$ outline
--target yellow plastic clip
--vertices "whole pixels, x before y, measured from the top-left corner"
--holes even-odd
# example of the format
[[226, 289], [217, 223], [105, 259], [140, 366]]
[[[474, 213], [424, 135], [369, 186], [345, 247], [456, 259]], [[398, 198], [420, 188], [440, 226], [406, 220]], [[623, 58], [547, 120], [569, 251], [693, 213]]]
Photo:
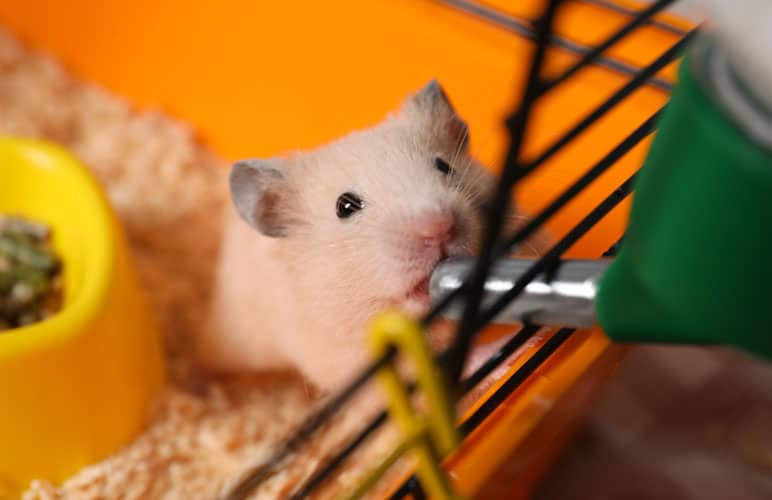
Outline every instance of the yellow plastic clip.
[[396, 348], [410, 359], [415, 367], [419, 389], [427, 398], [428, 407], [426, 416], [417, 415], [411, 405], [408, 391], [392, 363], [380, 370], [377, 376], [389, 400], [389, 413], [401, 430], [405, 438], [402, 445], [408, 444], [403, 450], [411, 449], [417, 460], [417, 474], [432, 499], [460, 499], [454, 494], [436, 455], [445, 455], [457, 447], [459, 439], [455, 426], [452, 408], [441, 373], [435, 363], [431, 352], [426, 343], [419, 324], [408, 316], [398, 312], [385, 312], [374, 319], [371, 325], [371, 347], [376, 357], [384, 356], [390, 348]]

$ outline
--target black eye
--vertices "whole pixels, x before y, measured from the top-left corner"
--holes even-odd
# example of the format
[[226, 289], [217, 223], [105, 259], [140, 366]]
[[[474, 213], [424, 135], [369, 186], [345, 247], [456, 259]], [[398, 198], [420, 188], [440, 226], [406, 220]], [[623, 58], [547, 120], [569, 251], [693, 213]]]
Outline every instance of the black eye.
[[439, 157], [435, 157], [435, 167], [441, 172], [445, 175], [449, 175], [453, 170], [451, 166], [443, 159]]
[[349, 217], [364, 207], [364, 202], [359, 196], [353, 193], [347, 192], [339, 196], [336, 203], [336, 213], [339, 218], [344, 219]]

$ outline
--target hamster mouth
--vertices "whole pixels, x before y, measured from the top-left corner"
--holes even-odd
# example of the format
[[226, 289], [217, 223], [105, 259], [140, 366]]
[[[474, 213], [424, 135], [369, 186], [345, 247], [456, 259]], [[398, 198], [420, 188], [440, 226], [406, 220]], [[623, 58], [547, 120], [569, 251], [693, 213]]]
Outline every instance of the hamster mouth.
[[431, 276], [434, 270], [439, 263], [448, 257], [444, 252], [436, 257], [421, 273], [419, 278], [410, 285], [403, 301], [403, 305], [407, 313], [417, 316], [427, 313], [431, 307], [431, 303], [429, 291], [429, 284]]
[[407, 313], [416, 316], [427, 313], [431, 305], [429, 294], [429, 282], [431, 271], [416, 284], [410, 288], [405, 297], [403, 305]]
[[408, 287], [401, 304], [404, 309], [407, 313], [417, 317], [427, 313], [431, 307], [431, 303], [429, 291], [429, 284], [431, 276], [434, 270], [439, 263], [448, 258], [464, 255], [467, 253], [455, 249], [451, 251], [444, 250], [440, 252], [430, 261], [426, 267], [421, 266], [419, 272], [410, 275], [417, 276], [416, 280], [411, 282]]

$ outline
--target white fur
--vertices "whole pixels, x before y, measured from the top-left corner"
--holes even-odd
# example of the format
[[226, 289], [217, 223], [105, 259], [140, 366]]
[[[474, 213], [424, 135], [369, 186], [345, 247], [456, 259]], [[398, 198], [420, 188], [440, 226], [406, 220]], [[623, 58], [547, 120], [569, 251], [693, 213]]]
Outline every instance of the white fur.
[[[369, 129], [354, 133], [311, 152], [300, 153], [286, 160], [283, 172], [288, 188], [299, 194], [288, 201], [295, 223], [285, 237], [273, 238], [257, 233], [229, 205], [209, 331], [199, 344], [207, 365], [223, 370], [258, 370], [294, 365], [319, 387], [332, 388], [344, 380], [367, 359], [363, 337], [367, 322], [377, 311], [390, 306], [412, 306], [415, 315], [426, 309], [406, 301], [406, 294], [431, 272], [439, 256], [421, 247], [413, 233], [418, 214], [452, 209], [457, 216], [461, 229], [449, 249], [450, 254], [469, 254], [475, 250], [481, 227], [480, 212], [473, 206], [485, 199], [493, 186], [494, 178], [470, 157], [449, 122], [457, 118], [443, 95], [425, 96], [426, 92], [410, 98], [401, 111]], [[365, 208], [348, 219], [338, 219], [335, 208], [337, 197], [347, 191], [357, 193], [365, 201]], [[456, 171], [448, 178], [435, 168], [434, 159], [437, 154], [447, 160]]]

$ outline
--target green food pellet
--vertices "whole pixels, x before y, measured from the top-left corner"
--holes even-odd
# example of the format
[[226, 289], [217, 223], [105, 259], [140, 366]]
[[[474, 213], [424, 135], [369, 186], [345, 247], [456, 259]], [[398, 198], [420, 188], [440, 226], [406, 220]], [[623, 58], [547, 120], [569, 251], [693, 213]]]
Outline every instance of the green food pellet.
[[55, 314], [61, 306], [62, 286], [60, 261], [53, 251], [50, 242], [51, 231], [46, 225], [19, 217], [5, 216], [0, 215], [0, 332], [35, 323], [48, 318]]

